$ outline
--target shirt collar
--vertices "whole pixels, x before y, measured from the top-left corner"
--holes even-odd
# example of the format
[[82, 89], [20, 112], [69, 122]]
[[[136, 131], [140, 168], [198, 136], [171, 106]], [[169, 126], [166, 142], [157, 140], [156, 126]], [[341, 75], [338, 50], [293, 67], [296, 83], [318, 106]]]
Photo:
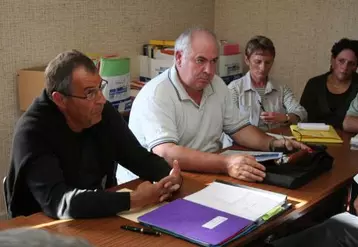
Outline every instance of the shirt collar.
[[[174, 87], [177, 93], [178, 97], [181, 101], [188, 100], [192, 100], [190, 96], [189, 96], [182, 83], [180, 80], [180, 79], [176, 68], [174, 64], [169, 70], [168, 75], [170, 81]], [[211, 82], [207, 87], [205, 87], [202, 98], [205, 98], [213, 94], [214, 93], [214, 89]]]
[[[255, 91], [255, 89], [252, 84], [251, 79], [250, 72], [248, 71], [245, 75], [243, 79], [243, 89], [244, 91], [248, 91], [250, 90]], [[278, 90], [277, 89], [272, 81], [271, 81], [269, 77], [268, 79], [265, 90], [265, 95], [266, 93], [270, 93], [274, 90]]]

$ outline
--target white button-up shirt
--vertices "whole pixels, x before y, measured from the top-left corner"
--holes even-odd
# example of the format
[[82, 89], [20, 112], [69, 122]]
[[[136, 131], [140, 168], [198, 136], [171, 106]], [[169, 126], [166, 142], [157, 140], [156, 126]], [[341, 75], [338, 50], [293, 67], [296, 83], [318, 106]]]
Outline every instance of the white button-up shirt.
[[[277, 112], [286, 114], [291, 113], [297, 115], [300, 119], [300, 121], [306, 121], [307, 117], [307, 112], [299, 103], [290, 89], [285, 85], [278, 85], [269, 80], [266, 85], [265, 92], [262, 99], [252, 84], [251, 79], [250, 72], [247, 72], [246, 75], [239, 79], [232, 81], [228, 86], [232, 95], [235, 104], [242, 114], [250, 114], [250, 123], [265, 130], [267, 129], [267, 125], [260, 121], [260, 115], [262, 111], [259, 101], [262, 105], [266, 112]], [[280, 123], [268, 126], [271, 128], [279, 127]]]

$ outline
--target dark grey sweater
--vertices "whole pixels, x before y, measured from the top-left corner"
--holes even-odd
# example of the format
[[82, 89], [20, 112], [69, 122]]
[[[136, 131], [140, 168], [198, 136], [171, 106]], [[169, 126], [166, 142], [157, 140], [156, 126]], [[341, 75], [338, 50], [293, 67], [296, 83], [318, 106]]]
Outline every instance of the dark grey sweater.
[[49, 98], [44, 91], [34, 102], [18, 121], [15, 128], [11, 158], [11, 164], [7, 180], [7, 199], [9, 203], [9, 212], [11, 216], [27, 215], [42, 211], [47, 215], [54, 218], [85, 218], [110, 216], [130, 208], [130, 194], [104, 191], [103, 189], [117, 185], [115, 175], [118, 162], [145, 180], [157, 181], [168, 175], [171, 169], [165, 160], [143, 148], [136, 139], [119, 113], [107, 102], [104, 107], [101, 122], [79, 133], [75, 133], [69, 128], [63, 115]]

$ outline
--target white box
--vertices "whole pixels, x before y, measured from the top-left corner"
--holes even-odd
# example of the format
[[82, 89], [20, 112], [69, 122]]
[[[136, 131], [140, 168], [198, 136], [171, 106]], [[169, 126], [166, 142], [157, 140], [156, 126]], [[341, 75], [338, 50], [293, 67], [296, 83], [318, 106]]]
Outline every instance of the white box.
[[137, 58], [139, 58], [139, 66], [140, 70], [139, 73], [140, 77], [146, 78], [150, 78], [149, 72], [148, 57], [143, 55], [141, 55]]
[[143, 81], [148, 81], [153, 78], [165, 71], [167, 69], [173, 66], [175, 60], [171, 59], [153, 59], [143, 55], [139, 55], [140, 69], [140, 80]]
[[230, 55], [220, 55], [219, 58], [217, 65], [217, 74], [223, 79], [226, 84], [229, 84], [230, 82], [239, 78], [243, 75], [243, 57], [241, 53], [240, 54]]
[[242, 54], [236, 54], [234, 55], [227, 55], [229, 56], [220, 55], [219, 58], [217, 70], [217, 74], [221, 77], [235, 75], [244, 73], [243, 72], [243, 63]]

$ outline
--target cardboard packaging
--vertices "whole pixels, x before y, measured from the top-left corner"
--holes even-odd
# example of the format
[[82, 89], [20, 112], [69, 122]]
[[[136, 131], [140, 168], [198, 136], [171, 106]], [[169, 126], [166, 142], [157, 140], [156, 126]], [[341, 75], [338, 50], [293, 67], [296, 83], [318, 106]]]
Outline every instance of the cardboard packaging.
[[21, 112], [22, 111], [26, 111], [31, 104], [35, 98], [41, 94], [45, 86], [44, 74], [45, 66], [37, 67], [23, 69], [19, 70], [17, 78], [18, 88], [18, 99]]
[[[241, 52], [240, 54], [230, 55], [220, 55], [217, 65], [217, 74], [224, 80], [226, 84], [229, 84], [230, 82], [239, 78], [243, 75], [243, 58]], [[139, 56], [140, 72], [140, 81], [146, 82], [155, 77], [169, 68], [174, 65], [174, 58], [168, 59], [156, 59], [150, 58], [147, 56], [141, 55]]]
[[147, 56], [141, 55], [139, 56], [140, 70], [140, 81], [145, 82], [146, 82], [160, 74], [175, 64], [173, 59], [156, 59], [150, 58]]
[[243, 58], [241, 52], [240, 54], [230, 55], [220, 55], [219, 58], [217, 65], [217, 74], [223, 79], [226, 84], [229, 84], [230, 82], [239, 78], [243, 75]]

